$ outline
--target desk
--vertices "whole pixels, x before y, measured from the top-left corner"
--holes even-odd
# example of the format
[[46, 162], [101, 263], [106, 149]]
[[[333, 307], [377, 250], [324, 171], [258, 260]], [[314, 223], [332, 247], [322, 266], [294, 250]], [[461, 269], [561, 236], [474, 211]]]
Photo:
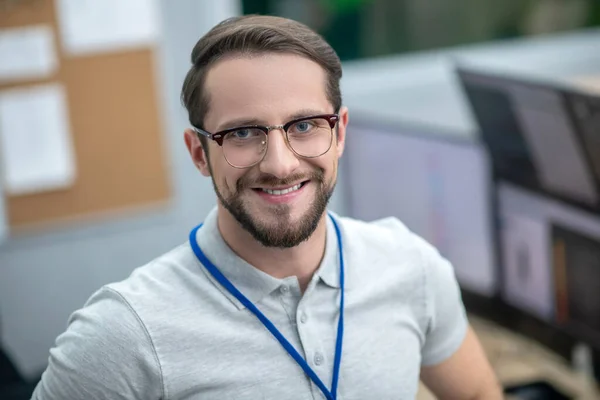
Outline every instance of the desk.
[[[545, 380], [554, 385], [566, 394], [571, 396], [576, 400], [595, 400], [600, 399], [600, 390], [596, 385], [574, 371], [570, 367], [565, 361], [548, 350], [542, 347], [535, 342], [480, 318], [470, 315], [469, 319], [478, 336], [500, 382], [505, 386], [524, 383], [539, 380]], [[422, 384], [417, 397], [418, 400], [431, 400], [436, 399]]]

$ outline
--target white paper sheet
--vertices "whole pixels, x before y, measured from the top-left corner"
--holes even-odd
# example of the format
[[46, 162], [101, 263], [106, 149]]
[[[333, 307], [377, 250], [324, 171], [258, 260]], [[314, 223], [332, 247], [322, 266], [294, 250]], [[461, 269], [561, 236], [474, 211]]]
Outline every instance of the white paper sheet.
[[0, 156], [3, 166], [5, 191], [13, 196], [63, 188], [73, 185], [76, 176], [74, 154], [70, 134], [66, 95], [61, 85], [54, 84], [21, 89], [0, 92]]
[[58, 66], [58, 62], [54, 44], [52, 28], [45, 25], [26, 26], [25, 27], [0, 30], [0, 82], [7, 81], [22, 80], [40, 78], [44, 78], [54, 73]]
[[155, 0], [57, 0], [56, 5], [63, 47], [68, 54], [77, 55], [113, 51], [125, 48], [144, 47], [154, 43], [158, 33], [158, 15]]
[[500, 213], [501, 223], [500, 237], [504, 264], [504, 291], [503, 296], [508, 303], [525, 310], [545, 320], [551, 319], [553, 311], [551, 262], [550, 257], [550, 239], [547, 224], [543, 221], [531, 217], [518, 211], [503, 208]]

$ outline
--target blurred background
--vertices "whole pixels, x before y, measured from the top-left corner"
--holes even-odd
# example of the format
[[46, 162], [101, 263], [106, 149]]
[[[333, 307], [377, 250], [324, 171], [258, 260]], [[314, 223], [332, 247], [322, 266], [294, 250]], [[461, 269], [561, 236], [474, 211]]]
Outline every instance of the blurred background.
[[303, 0], [242, 0], [242, 9], [245, 14], [272, 14], [299, 20], [321, 33], [336, 50], [342, 60], [349, 60], [447, 47], [494, 40], [524, 37], [596, 26], [600, 23], [600, 12], [598, 2], [594, 0], [509, 0], [500, 2], [489, 0], [455, 0], [451, 1], [435, 0]]
[[[59, 0], [0, 0], [0, 203], [0, 399], [27, 398], [44, 368], [56, 337], [65, 330], [68, 317], [104, 284], [125, 279], [131, 271], [185, 241], [188, 233], [216, 205], [212, 184], [197, 173], [184, 147], [182, 133], [189, 123], [178, 97], [194, 43], [216, 23], [230, 16], [255, 13], [285, 16], [305, 23], [326, 37], [344, 62], [342, 93], [350, 112], [348, 143], [331, 209], [341, 214], [368, 220], [394, 215], [433, 244], [453, 263], [469, 316], [504, 387], [517, 398], [566, 398], [599, 399], [600, 369], [600, 1], [596, 0]], [[524, 397], [524, 389], [536, 392], [538, 397]], [[423, 388], [419, 398], [431, 398]]]

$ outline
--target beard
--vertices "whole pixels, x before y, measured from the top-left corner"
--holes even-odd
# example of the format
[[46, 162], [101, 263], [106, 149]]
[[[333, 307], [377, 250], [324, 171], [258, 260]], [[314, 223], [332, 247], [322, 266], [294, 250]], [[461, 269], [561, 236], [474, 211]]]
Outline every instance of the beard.
[[[266, 247], [279, 248], [289, 248], [294, 247], [307, 240], [316, 229], [333, 193], [335, 181], [327, 184], [324, 179], [324, 170], [317, 170], [308, 176], [304, 175], [294, 175], [282, 180], [270, 175], [264, 175], [255, 180], [244, 176], [236, 182], [236, 191], [225, 197], [217, 186], [213, 176], [212, 181], [217, 196], [222, 205], [253, 238]], [[263, 218], [259, 215], [252, 215], [242, 198], [243, 190], [254, 190], [250, 187], [265, 186], [287, 186], [293, 182], [304, 181], [309, 181], [316, 186], [316, 192], [314, 198], [309, 205], [309, 209], [300, 217], [298, 222], [293, 223], [291, 219], [290, 206], [286, 204], [278, 204], [270, 207], [271, 213]]]

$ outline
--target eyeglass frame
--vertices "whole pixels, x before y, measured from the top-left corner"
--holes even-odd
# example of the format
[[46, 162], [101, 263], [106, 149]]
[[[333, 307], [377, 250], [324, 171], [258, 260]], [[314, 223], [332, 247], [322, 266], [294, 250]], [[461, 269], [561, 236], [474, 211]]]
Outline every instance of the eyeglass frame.
[[[331, 144], [333, 141], [333, 131], [340, 119], [339, 114], [318, 114], [294, 119], [281, 125], [273, 125], [269, 126], [263, 125], [245, 125], [222, 130], [215, 133], [211, 133], [203, 129], [192, 126], [192, 128], [196, 133], [216, 142], [219, 146], [223, 147], [223, 141], [226, 135], [232, 132], [245, 129], [258, 129], [265, 133], [267, 137], [272, 130], [282, 130], [285, 134], [284, 136], [286, 143], [293, 153], [302, 158], [316, 158], [328, 152], [331, 148]], [[320, 154], [315, 156], [305, 156], [298, 153], [289, 142], [288, 134], [288, 130], [293, 124], [312, 119], [326, 119], [332, 132], [330, 144], [327, 150]], [[236, 166], [230, 163], [225, 156], [226, 161], [234, 168], [249, 168], [261, 162], [264, 158], [268, 150], [268, 141], [267, 144], [267, 148], [264, 152], [261, 159], [248, 166], [242, 167]]]

